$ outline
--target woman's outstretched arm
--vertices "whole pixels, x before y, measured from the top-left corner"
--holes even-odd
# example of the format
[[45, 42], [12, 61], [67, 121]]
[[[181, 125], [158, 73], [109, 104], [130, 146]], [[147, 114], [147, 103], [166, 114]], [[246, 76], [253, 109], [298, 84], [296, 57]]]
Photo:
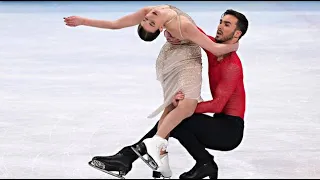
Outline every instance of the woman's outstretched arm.
[[81, 25], [93, 27], [108, 29], [120, 29], [128, 27], [137, 25], [143, 20], [145, 16], [154, 6], [148, 6], [141, 9], [136, 12], [122, 17], [114, 21], [102, 20], [92, 19], [76, 16], [72, 16], [65, 18], [64, 19], [64, 23], [65, 22], [67, 26], [75, 27]]

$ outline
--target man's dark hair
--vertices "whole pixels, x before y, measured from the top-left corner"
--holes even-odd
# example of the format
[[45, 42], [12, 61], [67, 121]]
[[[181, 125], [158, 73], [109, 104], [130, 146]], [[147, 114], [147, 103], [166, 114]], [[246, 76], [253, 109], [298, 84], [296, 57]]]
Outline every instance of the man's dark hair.
[[242, 33], [240, 37], [239, 38], [239, 39], [244, 35], [246, 34], [248, 27], [248, 21], [246, 17], [241, 13], [231, 9], [229, 9], [225, 11], [222, 16], [223, 18], [226, 15], [231, 15], [237, 18], [238, 20], [236, 26], [237, 26], [237, 30], [240, 30]]
[[153, 33], [151, 32], [146, 31], [139, 23], [138, 30], [138, 34], [141, 39], [145, 41], [148, 41], [149, 42], [154, 40], [159, 36], [160, 32], [160, 30], [159, 29]]

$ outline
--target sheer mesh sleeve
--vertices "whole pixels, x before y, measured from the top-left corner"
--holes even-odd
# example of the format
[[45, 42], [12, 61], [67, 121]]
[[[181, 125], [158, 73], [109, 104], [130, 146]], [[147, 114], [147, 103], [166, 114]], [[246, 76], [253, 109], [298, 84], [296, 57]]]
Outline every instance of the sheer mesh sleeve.
[[220, 113], [223, 109], [233, 93], [237, 86], [240, 81], [241, 83], [241, 68], [238, 64], [232, 63], [225, 63], [221, 68], [221, 79], [217, 85], [216, 89], [213, 93], [213, 100], [199, 103], [196, 108], [195, 113]]

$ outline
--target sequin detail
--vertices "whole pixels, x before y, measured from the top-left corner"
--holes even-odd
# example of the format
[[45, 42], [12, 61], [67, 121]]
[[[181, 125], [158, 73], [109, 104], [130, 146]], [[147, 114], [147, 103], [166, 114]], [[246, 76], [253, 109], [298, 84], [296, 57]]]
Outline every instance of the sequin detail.
[[[198, 100], [198, 102], [202, 101], [201, 95], [202, 77], [202, 59], [201, 50], [200, 46], [192, 42], [187, 40], [183, 40], [180, 45], [173, 45], [168, 42], [165, 43], [160, 51], [156, 62], [156, 66], [157, 80], [159, 80], [161, 84], [163, 89], [163, 93], [164, 103], [148, 116], [148, 118], [152, 118], [156, 116], [161, 112], [170, 104], [173, 97], [178, 91], [182, 91], [184, 94], [186, 99], [194, 99]], [[174, 10], [180, 15], [184, 16], [191, 20], [195, 24], [191, 17], [185, 13], [173, 6], [169, 6]]]

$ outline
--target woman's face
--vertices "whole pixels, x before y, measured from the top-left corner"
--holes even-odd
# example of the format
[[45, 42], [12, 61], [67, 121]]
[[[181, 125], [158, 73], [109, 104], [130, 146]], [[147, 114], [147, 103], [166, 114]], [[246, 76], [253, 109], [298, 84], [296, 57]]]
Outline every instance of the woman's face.
[[141, 23], [141, 26], [147, 31], [152, 33], [158, 30], [162, 31], [163, 22], [161, 16], [161, 12], [159, 10], [153, 9], [155, 10], [150, 11], [145, 17]]

